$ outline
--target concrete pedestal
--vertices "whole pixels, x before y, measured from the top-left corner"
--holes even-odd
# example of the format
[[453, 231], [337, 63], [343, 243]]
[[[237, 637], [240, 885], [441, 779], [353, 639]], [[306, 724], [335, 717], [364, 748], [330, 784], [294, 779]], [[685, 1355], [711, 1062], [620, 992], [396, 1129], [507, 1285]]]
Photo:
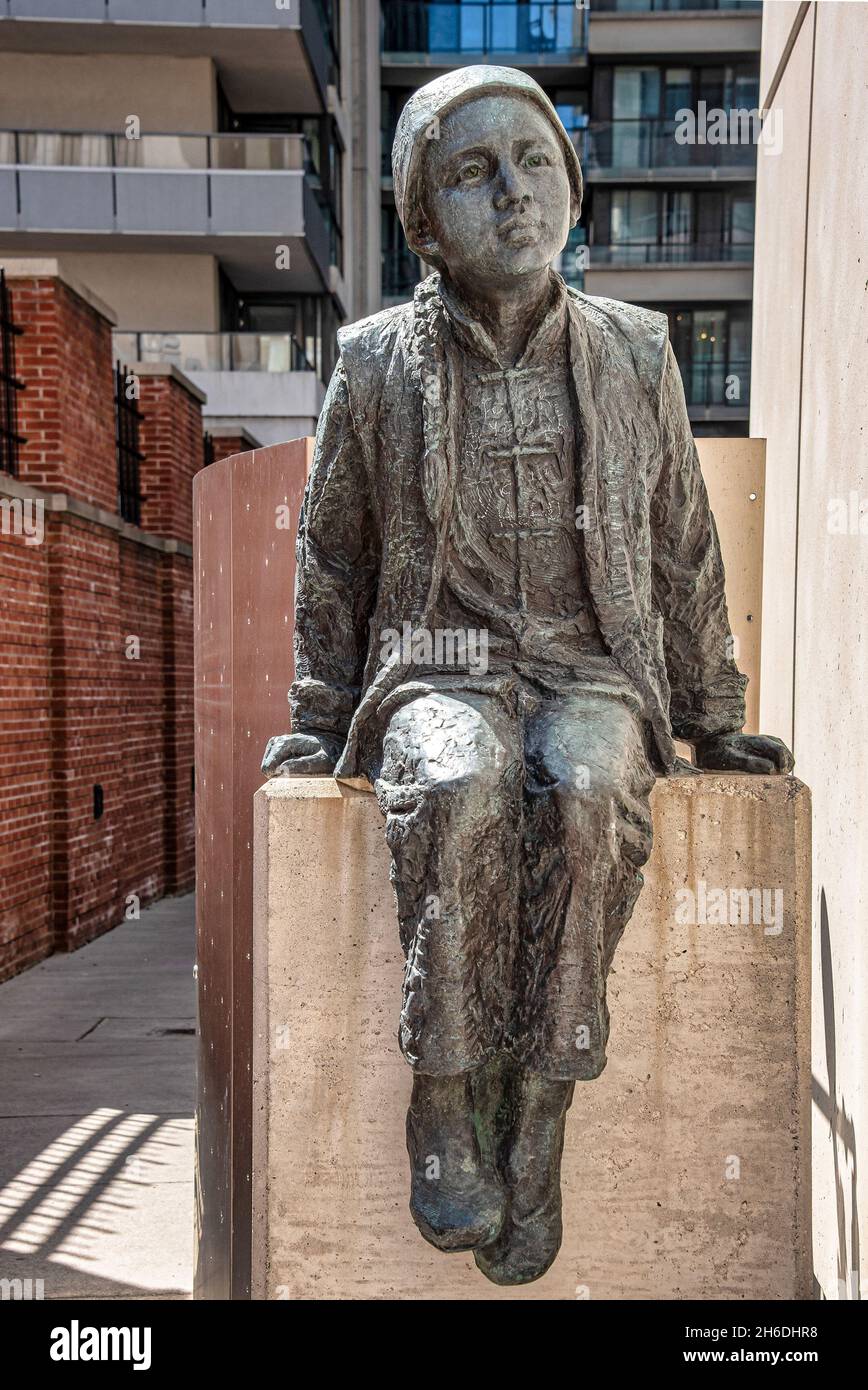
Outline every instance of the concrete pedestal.
[[[422, 1241], [409, 1216], [404, 1121], [412, 1077], [395, 1040], [402, 969], [381, 816], [371, 793], [323, 779], [273, 780], [255, 797], [253, 1295], [260, 1298], [539, 1299], [780, 1299], [810, 1297], [810, 881], [810, 802], [807, 790], [794, 779], [708, 776], [658, 783], [654, 793], [655, 846], [639, 905], [619, 947], [608, 990], [612, 1023], [608, 1067], [598, 1081], [578, 1084], [568, 1120], [563, 1169], [565, 1236], [560, 1257], [542, 1281], [517, 1290], [489, 1285], [467, 1254], [440, 1254]], [[766, 920], [757, 920], [755, 893], [748, 922], [715, 925], [716, 890], [765, 889]]]

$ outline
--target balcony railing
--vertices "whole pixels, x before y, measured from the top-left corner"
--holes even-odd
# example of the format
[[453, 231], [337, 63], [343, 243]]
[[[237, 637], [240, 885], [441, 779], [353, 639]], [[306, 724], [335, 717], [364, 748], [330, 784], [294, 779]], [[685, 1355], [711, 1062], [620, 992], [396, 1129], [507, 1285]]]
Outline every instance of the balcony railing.
[[750, 402], [750, 358], [725, 361], [694, 361], [679, 365], [684, 386], [687, 405], [693, 407], [728, 406], [735, 408], [747, 407]]
[[97, 21], [146, 24], [219, 25], [296, 28], [299, 24], [299, 0], [278, 8], [273, 0], [149, 0], [144, 4], [139, 0], [0, 0], [0, 15], [22, 20], [31, 19], [70, 21]]
[[313, 165], [310, 147], [305, 137], [299, 134], [261, 135], [213, 134], [143, 134], [136, 139], [114, 133], [0, 130], [0, 167], [141, 169], [165, 171], [241, 171], [262, 172], [312, 171]]
[[591, 0], [593, 12], [639, 13], [643, 12], [726, 11], [738, 10], [760, 12], [762, 8], [762, 0]]
[[113, 334], [114, 353], [129, 361], [171, 363], [187, 374], [206, 372], [258, 372], [279, 373], [314, 370], [300, 345], [291, 334], [271, 333], [267, 334], [218, 332], [199, 333], [183, 332], [119, 332]]
[[609, 245], [594, 245], [589, 248], [589, 268], [593, 269], [601, 265], [632, 266], [654, 264], [683, 264], [707, 262], [750, 264], [753, 259], [753, 242], [728, 242], [717, 240], [694, 241], [664, 242], [627, 242]]
[[674, 118], [628, 118], [608, 121], [591, 121], [586, 134], [584, 165], [588, 172], [621, 172], [631, 170], [671, 169], [684, 170], [726, 167], [754, 170], [756, 162], [756, 146], [750, 138], [752, 127], [751, 121], [731, 119], [730, 126], [739, 139], [725, 143], [702, 142], [680, 143], [675, 134], [684, 128], [681, 121]]
[[545, 3], [515, 3], [511, 0], [467, 0], [463, 3], [438, 3], [434, 0], [382, 0], [382, 51], [391, 55], [532, 55], [572, 58], [587, 52], [587, 9], [576, 5], [575, 0], [549, 0]]
[[342, 256], [340, 229], [322, 189], [313, 147], [303, 134], [175, 133], [143, 134], [136, 140], [114, 132], [0, 130], [0, 228], [15, 230], [219, 235], [283, 233], [291, 237], [304, 237], [323, 276]]

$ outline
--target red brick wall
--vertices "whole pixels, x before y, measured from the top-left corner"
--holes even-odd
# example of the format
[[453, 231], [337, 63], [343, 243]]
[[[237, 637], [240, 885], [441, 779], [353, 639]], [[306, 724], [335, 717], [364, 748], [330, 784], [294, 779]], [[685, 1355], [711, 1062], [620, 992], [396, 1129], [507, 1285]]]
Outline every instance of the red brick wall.
[[34, 963], [52, 951], [51, 818], [50, 644], [47, 546], [27, 543], [11, 512], [0, 512], [0, 590], [4, 596], [0, 609], [0, 790], [3, 811], [0, 820], [0, 980], [14, 968]]
[[164, 757], [165, 801], [165, 890], [176, 894], [193, 888], [195, 841], [193, 776], [194, 756], [193, 675], [194, 641], [192, 563], [182, 555], [166, 555], [162, 566], [165, 681]]
[[[48, 532], [51, 619], [51, 710], [53, 773], [53, 897], [56, 946], [71, 948], [115, 924], [119, 899], [118, 856], [124, 833], [123, 805], [127, 794], [123, 779], [118, 678], [118, 651], [120, 635], [118, 538], [116, 532], [67, 513], [52, 515]], [[104, 811], [99, 821], [94, 818], [94, 785], [103, 787]]]
[[[29, 545], [15, 521], [14, 503], [8, 498], [0, 531], [0, 840], [0, 980], [58, 949], [72, 949], [122, 921], [131, 894], [143, 905], [167, 892], [189, 891], [193, 883], [193, 676], [192, 561], [188, 555], [145, 543], [131, 531], [65, 510], [45, 511], [43, 541]], [[109, 325], [59, 281], [11, 281], [15, 320], [23, 329], [16, 367], [27, 388], [21, 395], [21, 431], [30, 437], [22, 452], [19, 482], [63, 492], [115, 515], [117, 503], [114, 411]], [[201, 405], [174, 377], [141, 376], [144, 520], [141, 531], [189, 545], [192, 529], [191, 480], [203, 463]], [[76, 364], [57, 336], [68, 332], [83, 354]], [[94, 816], [94, 786], [103, 788], [103, 815]]]
[[26, 439], [20, 456], [19, 476], [22, 481], [68, 493], [114, 513], [117, 508], [114, 395], [111, 323], [58, 278], [8, 280], [15, 323], [24, 330], [15, 344], [17, 374], [28, 386], [19, 396], [19, 431]]
[[248, 452], [255, 446], [240, 436], [213, 437], [214, 463], [237, 454]]
[[140, 472], [142, 498], [141, 527], [152, 534], [192, 543], [192, 478], [204, 464], [204, 454], [201, 403], [172, 375], [151, 376], [142, 374], [139, 378], [139, 409], [144, 416], [140, 432], [140, 447], [145, 456]]
[[125, 893], [135, 893], [143, 903], [163, 895], [165, 889], [163, 817], [166, 791], [163, 740], [165, 708], [161, 566], [167, 557], [135, 543], [120, 541], [120, 598], [121, 628], [118, 651], [118, 672], [120, 680], [125, 791], [123, 806], [123, 847], [119, 860]]

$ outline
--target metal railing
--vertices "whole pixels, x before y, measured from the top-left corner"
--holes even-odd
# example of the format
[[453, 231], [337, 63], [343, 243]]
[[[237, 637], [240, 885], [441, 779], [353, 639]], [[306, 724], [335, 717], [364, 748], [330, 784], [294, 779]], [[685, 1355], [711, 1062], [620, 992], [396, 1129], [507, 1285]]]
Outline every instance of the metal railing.
[[592, 245], [589, 249], [589, 263], [591, 268], [602, 264], [631, 266], [653, 264], [685, 264], [703, 262], [750, 263], [753, 259], [754, 246], [752, 242], [729, 242], [716, 239], [698, 241], [628, 242], [606, 245]]
[[113, 334], [114, 352], [118, 355], [133, 361], [172, 363], [186, 374], [201, 372], [268, 372], [313, 371], [314, 369], [297, 340], [289, 333], [213, 332], [132, 332], [118, 331]]
[[133, 387], [134, 379], [128, 368], [117, 362], [115, 369], [116, 446], [118, 477], [118, 511], [124, 521], [139, 526], [141, 521], [140, 465], [144, 457], [140, 449], [140, 426], [143, 416], [136, 404], [137, 397]]
[[259, 135], [166, 133], [162, 134], [143, 134], [134, 139], [118, 133], [0, 130], [0, 167], [139, 169], [194, 172], [315, 172], [310, 146], [305, 136], [298, 134]]
[[17, 401], [18, 392], [24, 389], [24, 384], [16, 377], [15, 356], [15, 338], [24, 331], [14, 323], [10, 296], [3, 269], [0, 267], [0, 470], [13, 476], [17, 475], [20, 444], [26, 442], [18, 432]]
[[600, 12], [639, 13], [643, 12], [712, 11], [722, 11], [735, 10], [761, 12], [763, 0], [591, 0], [592, 11]]
[[748, 406], [750, 402], [750, 381], [751, 363], [749, 358], [724, 360], [694, 361], [679, 364], [687, 403], [691, 407], [728, 406], [735, 408]]
[[684, 169], [718, 167], [735, 167], [754, 170], [756, 162], [756, 145], [751, 137], [753, 127], [750, 121], [732, 119], [731, 126], [738, 139], [724, 143], [698, 142], [682, 143], [676, 136], [685, 129], [684, 123], [674, 118], [630, 118], [590, 122], [585, 137], [584, 164], [588, 172], [663, 169]]
[[0, 0], [0, 14], [21, 20], [32, 19], [66, 21], [94, 21], [146, 24], [207, 25], [231, 25], [235, 27], [296, 27], [298, 20], [298, 8], [276, 7], [274, 0], [148, 0], [143, 4], [138, 0]]
[[570, 0], [548, 0], [544, 3], [515, 3], [511, 0], [481, 0], [477, 3], [439, 3], [435, 0], [382, 0], [381, 47], [385, 54], [520, 54], [577, 56], [587, 52], [587, 9]]

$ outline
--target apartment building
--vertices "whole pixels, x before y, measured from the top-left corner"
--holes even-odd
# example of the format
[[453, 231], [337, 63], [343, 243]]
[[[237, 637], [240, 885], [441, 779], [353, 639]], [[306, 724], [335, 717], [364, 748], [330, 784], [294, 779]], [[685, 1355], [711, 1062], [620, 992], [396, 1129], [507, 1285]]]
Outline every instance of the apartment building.
[[[531, 71], [553, 100], [581, 155], [586, 183], [585, 209], [559, 267], [569, 283], [588, 292], [642, 304], [667, 314], [696, 434], [747, 435], [750, 397], [751, 297], [756, 146], [752, 130], [733, 123], [735, 139], [720, 140], [721, 128], [710, 129], [715, 113], [757, 108], [761, 15], [759, 0], [553, 0], [455, 0], [382, 0], [381, 180], [384, 304], [405, 299], [424, 268], [407, 251], [396, 215], [391, 187], [390, 150], [397, 119], [410, 90], [449, 68], [475, 62], [497, 62]], [[679, 112], [696, 112], [705, 124], [689, 130]]]
[[46, 0], [0, 0], [0, 254], [57, 256], [116, 313], [116, 355], [121, 361], [173, 362], [206, 394], [205, 423], [220, 450], [312, 433], [334, 361], [337, 325], [407, 297], [424, 269], [407, 250], [394, 208], [389, 157], [395, 124], [408, 92], [440, 72], [465, 63], [495, 60], [533, 72], [551, 96], [580, 151], [586, 175], [586, 206], [560, 266], [568, 281], [588, 292], [644, 303], [667, 313], [696, 433], [746, 434], [749, 410], [755, 144], [709, 139], [678, 143], [678, 111], [750, 110], [757, 105], [760, 0], [313, 0]]
[[213, 437], [266, 444], [313, 432], [334, 360], [336, 326], [378, 307], [377, 284], [354, 277], [355, 244], [368, 238], [354, 224], [352, 141], [368, 110], [352, 100], [352, 45], [367, 6], [334, 0], [43, 0], [3, 0], [0, 4], [0, 255], [61, 257], [65, 270], [110, 306], [116, 318], [115, 353], [122, 362], [173, 363], [206, 394], [205, 425]]

